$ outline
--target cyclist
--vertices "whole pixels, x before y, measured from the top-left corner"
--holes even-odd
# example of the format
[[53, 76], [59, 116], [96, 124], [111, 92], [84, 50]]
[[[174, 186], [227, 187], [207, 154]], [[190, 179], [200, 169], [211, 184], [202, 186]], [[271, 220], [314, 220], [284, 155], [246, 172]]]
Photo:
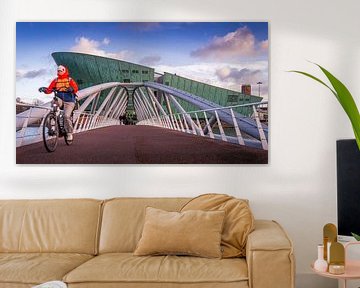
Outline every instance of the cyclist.
[[57, 97], [57, 103], [59, 107], [63, 107], [64, 113], [64, 127], [67, 135], [66, 136], [68, 141], [73, 141], [73, 127], [71, 117], [72, 111], [74, 110], [76, 101], [76, 94], [78, 91], [78, 87], [76, 82], [69, 76], [68, 68], [60, 64], [57, 68], [57, 75], [58, 77], [53, 80], [50, 84], [48, 88], [44, 87], [39, 88], [39, 92], [43, 92], [48, 94], [52, 93], [53, 89], [58, 90]]

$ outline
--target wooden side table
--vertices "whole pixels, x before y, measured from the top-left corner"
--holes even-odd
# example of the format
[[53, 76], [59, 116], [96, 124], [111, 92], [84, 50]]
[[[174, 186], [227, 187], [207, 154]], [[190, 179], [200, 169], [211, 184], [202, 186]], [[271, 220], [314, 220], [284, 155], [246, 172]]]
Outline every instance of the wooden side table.
[[347, 288], [347, 281], [350, 280], [360, 279], [360, 259], [358, 260], [348, 260], [347, 253], [347, 249], [349, 246], [356, 245], [360, 245], [360, 242], [349, 242], [344, 245], [345, 249], [345, 273], [343, 274], [335, 275], [337, 274], [332, 274], [328, 272], [321, 272], [314, 269], [314, 265], [312, 263], [311, 267], [314, 272], [319, 275], [325, 277], [329, 278], [338, 279], [339, 281], [343, 281], [343, 288]]

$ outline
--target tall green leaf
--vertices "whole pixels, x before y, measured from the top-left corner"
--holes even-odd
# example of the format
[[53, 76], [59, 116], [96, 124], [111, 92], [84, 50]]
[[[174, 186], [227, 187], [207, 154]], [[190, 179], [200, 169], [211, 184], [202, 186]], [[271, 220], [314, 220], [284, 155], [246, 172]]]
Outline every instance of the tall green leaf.
[[360, 115], [358, 109], [354, 100], [351, 94], [344, 84], [333, 75], [327, 70], [318, 64], [313, 63], [318, 66], [325, 75], [330, 82], [333, 88], [332, 88], [324, 82], [318, 78], [308, 73], [294, 70], [289, 72], [299, 73], [308, 77], [320, 83], [329, 89], [335, 96], [343, 108], [345, 112], [350, 120], [354, 133], [359, 150], [360, 150]]
[[360, 235], [354, 234], [356, 233], [351, 233], [354, 238], [358, 241], [360, 241]]
[[338, 97], [338, 96], [334, 90], [329, 86], [321, 80], [318, 78], [308, 73], [296, 70], [292, 70], [288, 72], [292, 72], [302, 74], [308, 77], [313, 79], [313, 80], [317, 81], [322, 84], [330, 90], [334, 94], [337, 99]]
[[328, 71], [324, 68], [316, 64], [323, 72], [329, 80], [332, 85], [337, 93], [339, 101], [343, 108], [347, 114], [351, 122], [354, 132], [359, 149], [360, 149], [360, 115], [358, 109], [354, 100], [351, 94], [344, 84], [340, 81]]

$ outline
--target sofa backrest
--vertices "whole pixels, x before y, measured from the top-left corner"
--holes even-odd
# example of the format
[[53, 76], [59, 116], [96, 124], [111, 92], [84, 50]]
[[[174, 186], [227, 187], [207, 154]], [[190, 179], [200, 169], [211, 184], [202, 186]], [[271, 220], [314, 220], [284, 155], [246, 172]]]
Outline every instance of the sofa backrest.
[[169, 211], [179, 211], [191, 198], [117, 198], [105, 201], [103, 208], [103, 212], [99, 245], [99, 253], [133, 252], [141, 236], [143, 225], [144, 224], [145, 208], [149, 206]]
[[29, 253], [46, 252], [72, 253], [97, 254], [98, 233], [101, 215], [101, 208], [103, 201], [88, 199], [65, 199], [63, 200], [0, 200], [0, 253], [9, 252], [25, 252]]

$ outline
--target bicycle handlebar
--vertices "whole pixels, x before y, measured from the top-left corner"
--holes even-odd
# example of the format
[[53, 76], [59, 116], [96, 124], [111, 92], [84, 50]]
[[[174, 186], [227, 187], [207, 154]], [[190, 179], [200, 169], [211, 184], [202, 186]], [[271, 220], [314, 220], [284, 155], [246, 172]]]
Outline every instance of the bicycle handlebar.
[[[69, 93], [73, 93], [74, 91], [72, 87], [69, 87], [67, 91], [60, 91], [55, 88], [53, 88], [52, 87], [51, 92], [55, 93], [55, 95], [60, 92]], [[44, 92], [45, 94], [45, 90], [48, 88], [44, 87], [40, 87], [39, 90], [39, 92]]]

